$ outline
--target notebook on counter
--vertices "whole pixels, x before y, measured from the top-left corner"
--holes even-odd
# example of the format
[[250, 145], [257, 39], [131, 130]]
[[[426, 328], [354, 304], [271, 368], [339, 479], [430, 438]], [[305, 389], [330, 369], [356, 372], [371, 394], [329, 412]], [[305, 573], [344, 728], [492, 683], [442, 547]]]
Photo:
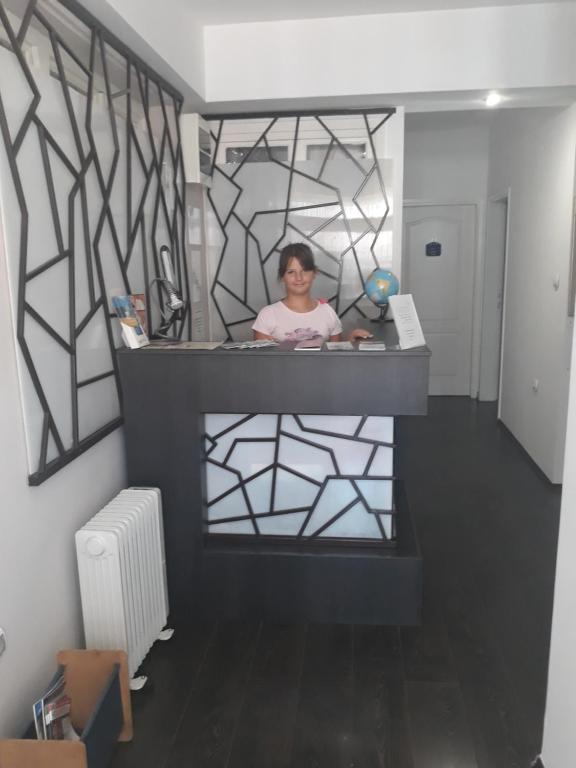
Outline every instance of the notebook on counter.
[[352, 343], [348, 341], [332, 342], [329, 341], [325, 343], [326, 350], [331, 351], [351, 351], [355, 348]]
[[386, 344], [381, 341], [361, 341], [358, 345], [358, 351], [386, 351]]
[[320, 339], [314, 339], [304, 340], [297, 343], [294, 348], [297, 351], [320, 351], [322, 347], [323, 341], [320, 337]]
[[259, 340], [253, 340], [230, 342], [226, 342], [222, 344], [222, 349], [228, 350], [241, 349], [263, 349], [278, 346], [278, 342], [270, 339], [263, 339]]

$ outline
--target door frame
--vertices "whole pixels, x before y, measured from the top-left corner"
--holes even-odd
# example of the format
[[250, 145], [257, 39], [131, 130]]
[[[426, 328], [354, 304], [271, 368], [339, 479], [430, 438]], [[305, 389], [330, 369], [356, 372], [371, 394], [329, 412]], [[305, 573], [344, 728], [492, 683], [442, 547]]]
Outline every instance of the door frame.
[[[486, 226], [486, 204], [485, 200], [455, 199], [426, 199], [409, 198], [404, 200], [403, 208], [422, 207], [434, 207], [438, 206], [455, 207], [470, 206], [474, 207], [475, 239], [473, 257], [472, 321], [471, 326], [471, 358], [469, 396], [477, 399], [479, 389], [483, 294], [484, 280], [484, 261]], [[401, 282], [405, 277], [405, 263], [403, 250]], [[403, 238], [403, 249], [406, 241]], [[404, 232], [404, 216], [402, 230]]]
[[[486, 349], [485, 336], [493, 328], [488, 328], [487, 324], [489, 320], [488, 309], [485, 305], [487, 286], [493, 287], [496, 273], [502, 281], [500, 287], [501, 294], [500, 307], [500, 327], [497, 341], [498, 345], [498, 377], [495, 383], [495, 397], [489, 397], [488, 401], [500, 401], [502, 349], [505, 288], [505, 275], [507, 258], [508, 218], [508, 193], [488, 196], [487, 200], [485, 230], [485, 240], [482, 301], [480, 369], [485, 365], [484, 353]], [[495, 214], [503, 204], [505, 208], [505, 218]], [[494, 350], [490, 349], [489, 362], [493, 365], [495, 357]], [[482, 394], [482, 378], [480, 374], [478, 400]], [[496, 245], [498, 256], [495, 260], [492, 248]], [[496, 232], [498, 236], [498, 241], [493, 240]]]
[[505, 201], [507, 205], [506, 212], [505, 235], [504, 262], [504, 273], [502, 289], [503, 293], [502, 304], [502, 315], [500, 335], [500, 355], [498, 385], [498, 395], [497, 418], [501, 420], [502, 385], [503, 377], [502, 378], [505, 347], [505, 332], [508, 285], [508, 273], [510, 242], [510, 218], [512, 199], [512, 192], [511, 187], [507, 187], [505, 191], [499, 194], [491, 195], [488, 199], [488, 204], [498, 203]]

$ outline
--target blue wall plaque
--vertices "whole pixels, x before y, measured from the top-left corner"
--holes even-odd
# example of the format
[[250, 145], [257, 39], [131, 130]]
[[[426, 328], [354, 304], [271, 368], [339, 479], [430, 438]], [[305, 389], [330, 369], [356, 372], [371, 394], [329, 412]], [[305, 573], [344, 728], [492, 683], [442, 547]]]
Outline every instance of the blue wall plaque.
[[442, 252], [442, 248], [441, 243], [433, 241], [425, 244], [425, 254], [429, 257], [433, 257], [440, 256]]

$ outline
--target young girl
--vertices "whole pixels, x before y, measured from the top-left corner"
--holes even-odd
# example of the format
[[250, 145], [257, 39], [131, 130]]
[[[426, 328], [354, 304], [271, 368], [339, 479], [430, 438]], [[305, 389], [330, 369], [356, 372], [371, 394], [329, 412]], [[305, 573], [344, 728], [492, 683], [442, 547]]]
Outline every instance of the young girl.
[[[305, 243], [292, 243], [283, 248], [280, 255], [278, 274], [279, 279], [284, 284], [286, 295], [284, 299], [263, 308], [259, 313], [252, 327], [254, 339], [271, 339], [279, 341], [298, 341], [314, 339], [341, 341], [342, 325], [336, 313], [329, 304], [319, 302], [310, 295], [312, 286], [316, 273], [316, 267], [311, 249]], [[369, 333], [363, 329], [356, 329], [347, 336], [350, 340], [370, 337]]]

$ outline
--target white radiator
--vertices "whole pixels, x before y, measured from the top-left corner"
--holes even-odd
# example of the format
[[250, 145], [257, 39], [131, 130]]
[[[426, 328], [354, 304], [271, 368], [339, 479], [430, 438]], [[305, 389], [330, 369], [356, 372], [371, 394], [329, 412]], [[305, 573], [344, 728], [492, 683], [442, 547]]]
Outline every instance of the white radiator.
[[121, 649], [127, 651], [130, 677], [132, 677], [153, 644], [160, 636], [168, 617], [168, 604], [161, 496], [158, 488], [130, 488], [121, 492], [75, 534], [86, 648], [91, 649]]

